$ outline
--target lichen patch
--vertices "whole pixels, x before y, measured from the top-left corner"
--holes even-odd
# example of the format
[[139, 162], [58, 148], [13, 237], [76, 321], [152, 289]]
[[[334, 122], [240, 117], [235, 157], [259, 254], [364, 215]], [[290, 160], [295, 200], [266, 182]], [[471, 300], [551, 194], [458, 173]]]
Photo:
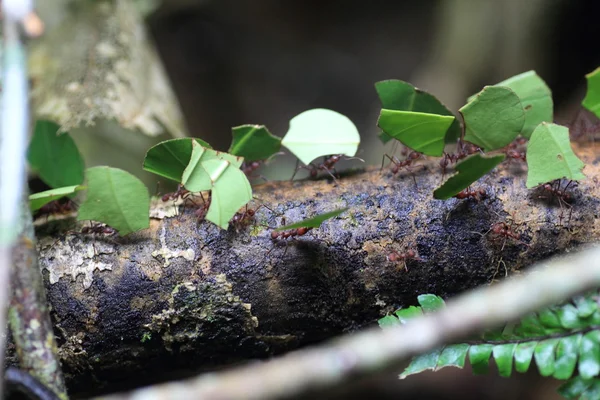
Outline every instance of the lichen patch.
[[152, 256], [155, 258], [162, 257], [164, 261], [164, 267], [168, 267], [172, 258], [182, 257], [189, 261], [193, 261], [195, 258], [195, 251], [190, 248], [183, 250], [172, 250], [167, 247], [166, 242], [166, 230], [164, 225], [161, 230], [160, 236], [161, 248], [152, 252]]

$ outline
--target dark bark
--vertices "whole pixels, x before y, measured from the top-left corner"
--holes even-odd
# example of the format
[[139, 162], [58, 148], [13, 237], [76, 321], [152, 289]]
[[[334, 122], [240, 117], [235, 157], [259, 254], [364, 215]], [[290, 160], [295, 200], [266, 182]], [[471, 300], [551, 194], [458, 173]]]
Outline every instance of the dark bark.
[[[442, 179], [435, 162], [415, 174], [417, 187], [410, 174], [403, 172], [397, 177], [377, 171], [359, 172], [343, 177], [335, 184], [326, 181], [276, 182], [256, 187], [254, 205], [265, 204], [257, 213], [258, 223], [244, 229], [223, 231], [206, 222], [198, 223], [191, 208], [184, 209], [183, 216], [151, 221], [150, 229], [115, 241], [49, 230], [68, 229], [69, 220], [46, 225], [40, 236], [40, 258], [65, 374], [71, 393], [96, 393], [100, 390], [115, 390], [172, 377], [173, 370], [188, 374], [254, 358], [264, 358], [374, 323], [378, 317], [399, 307], [414, 303], [417, 295], [430, 292], [446, 297], [513, 273], [538, 260], [597, 239], [598, 188], [591, 178], [573, 190], [573, 205], [570, 209], [536, 190], [526, 190], [524, 169], [513, 161], [512, 167], [500, 169], [477, 184], [488, 192], [484, 200], [433, 200], [432, 192]], [[346, 205], [351, 210], [287, 245], [275, 245], [266, 226], [278, 226], [282, 213], [289, 223]], [[521, 240], [499, 237], [489, 231], [493, 224], [513, 218], [512, 229]], [[408, 261], [406, 266], [388, 261], [387, 256], [392, 251], [402, 252], [413, 248], [421, 259]], [[592, 152], [586, 158], [588, 177], [597, 176]]]

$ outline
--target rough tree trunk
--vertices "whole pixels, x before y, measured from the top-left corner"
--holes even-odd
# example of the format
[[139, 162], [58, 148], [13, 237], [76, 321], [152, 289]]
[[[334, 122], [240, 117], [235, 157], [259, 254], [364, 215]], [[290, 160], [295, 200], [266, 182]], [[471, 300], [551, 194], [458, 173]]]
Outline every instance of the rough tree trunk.
[[[186, 208], [181, 216], [152, 220], [150, 229], [120, 239], [108, 240], [58, 232], [73, 228], [71, 219], [40, 226], [40, 256], [64, 369], [71, 393], [120, 389], [171, 377], [171, 371], [183, 371], [187, 374], [253, 358], [267, 357], [374, 323], [377, 318], [401, 306], [414, 303], [418, 293], [435, 293], [445, 297], [514, 273], [535, 261], [598, 239], [598, 195], [593, 150], [582, 151], [589, 179], [573, 190], [573, 205], [570, 209], [536, 190], [526, 190], [524, 168], [514, 161], [477, 184], [487, 190], [486, 200], [434, 200], [431, 194], [442, 178], [438, 166], [432, 162], [415, 174], [417, 186], [408, 172], [394, 178], [389, 172], [369, 171], [344, 176], [335, 184], [325, 181], [275, 182], [256, 187], [254, 206], [264, 204], [257, 213], [257, 223], [242, 229], [223, 231], [206, 222], [198, 223], [191, 207]], [[277, 226], [284, 214], [288, 223], [346, 205], [351, 210], [287, 245], [275, 245], [266, 226]], [[489, 230], [494, 223], [513, 220], [512, 229], [521, 239], [497, 237]], [[414, 248], [420, 258], [403, 264], [388, 261], [387, 256], [392, 251], [402, 252]], [[155, 217], [170, 210], [166, 209], [153, 211]]]

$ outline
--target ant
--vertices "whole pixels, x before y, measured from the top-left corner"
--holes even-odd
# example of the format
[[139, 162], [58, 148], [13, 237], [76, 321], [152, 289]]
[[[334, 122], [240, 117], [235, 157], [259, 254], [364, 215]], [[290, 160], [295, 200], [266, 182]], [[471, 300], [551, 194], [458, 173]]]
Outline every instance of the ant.
[[90, 226], [86, 226], [81, 229], [80, 233], [86, 235], [100, 235], [113, 236], [118, 233], [115, 229], [107, 225], [101, 224], [91, 224]]
[[403, 253], [399, 253], [395, 251], [390, 252], [387, 257], [390, 262], [399, 262], [401, 261], [404, 265], [404, 270], [408, 271], [406, 260], [411, 260], [422, 261], [421, 257], [418, 257], [416, 251], [409, 249]]
[[419, 158], [420, 158], [422, 154], [413, 150], [412, 152], [408, 153], [405, 160], [401, 161], [395, 157], [391, 157], [385, 153], [384, 157], [386, 157], [395, 165], [391, 168], [391, 172], [395, 175], [403, 168], [410, 170], [410, 166]]
[[485, 198], [487, 195], [486, 191], [483, 189], [470, 190], [470, 188], [467, 188], [460, 192], [455, 195], [454, 197], [458, 199], [468, 199], [472, 198], [478, 201]]
[[321, 170], [326, 172], [332, 177], [334, 181], [338, 181], [332, 171], [337, 175], [337, 171], [335, 169], [335, 164], [341, 160], [343, 154], [337, 154], [324, 157], [323, 162], [317, 165], [311, 163], [306, 166], [298, 166], [298, 160], [296, 169], [291, 179], [292, 181], [299, 169], [308, 169], [310, 177], [314, 179], [318, 176], [318, 172]]
[[471, 143], [465, 143], [461, 140], [458, 145], [458, 151], [455, 153], [448, 153], [444, 152], [444, 157], [439, 161], [439, 165], [442, 169], [443, 174], [442, 178], [446, 175], [447, 168], [450, 164], [454, 164], [470, 155], [474, 154], [481, 151], [481, 149], [475, 145]]
[[191, 193], [189, 190], [185, 189], [183, 185], [179, 183], [176, 191], [172, 193], [168, 193], [162, 196], [162, 202], [166, 202], [170, 200], [175, 201], [178, 199], [184, 200], [189, 197]]
[[506, 240], [510, 238], [515, 240], [528, 247], [530, 246], [521, 239], [521, 235], [516, 233], [512, 228], [512, 222], [509, 224], [503, 221], [494, 224], [488, 232], [490, 232], [498, 237], [498, 238], [503, 237], [505, 238], [501, 250], [503, 250], [506, 243]]
[[285, 231], [272, 231], [271, 234], [271, 239], [273, 240], [282, 239], [286, 239], [290, 237], [294, 238], [298, 236], [303, 236], [313, 229], [312, 227], [301, 227], [299, 228], [292, 229]]
[[521, 147], [527, 143], [527, 139], [523, 137], [519, 137], [512, 142], [506, 146], [505, 151], [506, 157], [508, 158], [509, 164], [513, 160], [520, 160], [526, 163], [526, 152], [524, 148]]
[[270, 208], [263, 204], [260, 204], [256, 209], [248, 208], [247, 204], [243, 212], [238, 211], [231, 219], [232, 224], [235, 226], [237, 231], [241, 230], [247, 226], [252, 222], [255, 221], [255, 216], [257, 211], [262, 207], [264, 207], [272, 211]]
[[[562, 226], [563, 211], [564, 212], [563, 206], [569, 208], [569, 216], [568, 220], [571, 221], [572, 211], [572, 207], [570, 203], [572, 202], [573, 198], [571, 194], [567, 192], [568, 189], [571, 184], [576, 185], [573, 180], [569, 180], [563, 189], [560, 188], [561, 184], [561, 179], [552, 182], [546, 183], [541, 186], [543, 192], [545, 192], [554, 197], [558, 200], [559, 205], [561, 208], [561, 214], [559, 217], [559, 222]], [[543, 196], [539, 196], [539, 198], [548, 198]]]
[[250, 178], [252, 173], [262, 166], [260, 161], [254, 161], [248, 162], [244, 161], [242, 164], [241, 168], [243, 173], [249, 178]]
[[71, 212], [76, 210], [77, 206], [73, 200], [69, 199], [65, 200], [58, 199], [50, 202], [46, 204], [36, 211], [34, 217], [37, 218], [44, 216], [47, 218], [51, 215], [60, 214], [67, 214]]

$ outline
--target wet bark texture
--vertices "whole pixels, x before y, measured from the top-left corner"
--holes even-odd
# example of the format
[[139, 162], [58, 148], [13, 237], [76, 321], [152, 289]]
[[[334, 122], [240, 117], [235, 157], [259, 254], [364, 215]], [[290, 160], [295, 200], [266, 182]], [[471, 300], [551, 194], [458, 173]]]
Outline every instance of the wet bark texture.
[[[416, 185], [408, 171], [395, 176], [386, 171], [357, 171], [336, 181], [273, 182], [257, 187], [252, 207], [264, 204], [256, 213], [256, 223], [223, 231], [208, 222], [198, 223], [189, 201], [179, 216], [152, 220], [150, 229], [119, 239], [102, 239], [67, 232], [74, 222], [66, 219], [38, 227], [40, 259], [66, 378], [72, 394], [121, 389], [168, 378], [173, 370], [191, 373], [253, 358], [263, 358], [375, 323], [376, 319], [400, 307], [415, 303], [417, 294], [433, 293], [446, 297], [515, 273], [536, 261], [598, 239], [598, 191], [595, 179], [597, 168], [592, 146], [587, 149], [579, 151], [587, 165], [584, 172], [590, 177], [573, 189], [571, 209], [538, 190], [526, 190], [524, 168], [515, 161], [485, 178], [475, 186], [485, 188], [488, 196], [482, 200], [433, 200], [432, 193], [442, 179], [437, 162], [421, 162], [422, 168], [415, 172]], [[289, 223], [346, 205], [350, 211], [295, 240], [277, 244], [270, 237], [271, 228], [279, 225], [283, 215]], [[496, 236], [489, 228], [504, 220], [521, 240]], [[391, 263], [386, 256], [393, 251], [402, 253], [409, 249], [417, 251], [419, 259]], [[175, 210], [171, 202], [152, 213], [158, 217]]]

